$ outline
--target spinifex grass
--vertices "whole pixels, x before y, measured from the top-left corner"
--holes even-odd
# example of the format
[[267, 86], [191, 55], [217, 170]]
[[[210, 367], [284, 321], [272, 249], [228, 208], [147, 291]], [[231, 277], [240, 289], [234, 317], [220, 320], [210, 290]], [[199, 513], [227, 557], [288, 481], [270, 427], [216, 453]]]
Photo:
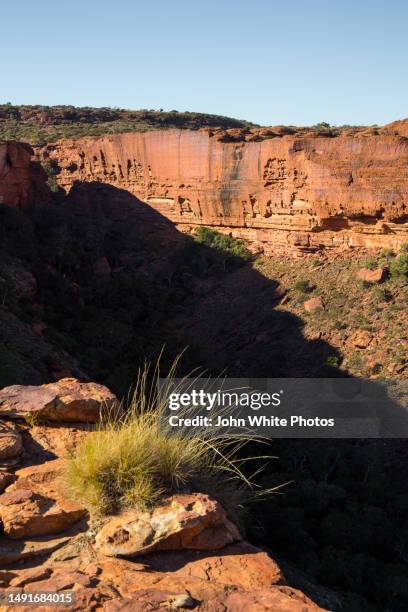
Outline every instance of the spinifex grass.
[[[114, 512], [127, 507], [147, 508], [156, 504], [162, 496], [177, 492], [206, 492], [219, 500], [227, 510], [238, 512], [249, 502], [268, 493], [257, 488], [253, 476], [244, 475], [245, 465], [248, 461], [256, 459], [264, 463], [269, 457], [243, 457], [243, 449], [249, 441], [254, 442], [254, 438], [249, 432], [239, 435], [228, 432], [216, 437], [200, 430], [199, 435], [191, 437], [176, 436], [160, 426], [160, 417], [164, 415], [166, 404], [157, 390], [158, 365], [151, 376], [147, 367], [139, 374], [133, 395], [123, 408], [120, 416], [111, 416], [104, 420], [95, 431], [89, 434], [66, 464], [64, 483], [72, 498], [83, 504], [94, 514]], [[175, 363], [169, 377], [174, 376]]]

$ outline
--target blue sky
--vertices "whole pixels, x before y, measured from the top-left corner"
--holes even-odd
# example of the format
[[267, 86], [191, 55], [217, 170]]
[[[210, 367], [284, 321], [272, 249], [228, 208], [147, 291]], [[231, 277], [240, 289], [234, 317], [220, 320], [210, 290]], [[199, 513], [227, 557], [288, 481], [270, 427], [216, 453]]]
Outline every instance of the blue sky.
[[115, 2], [103, 0], [21, 0], [17, 3], [4, 2], [1, 9], [0, 66], [0, 101], [18, 104], [65, 104], [209, 112], [243, 118], [262, 124], [312, 124], [322, 121], [338, 124], [381, 124], [408, 116], [408, 3], [403, 0], [325, 0], [144, 0], [119, 0]]

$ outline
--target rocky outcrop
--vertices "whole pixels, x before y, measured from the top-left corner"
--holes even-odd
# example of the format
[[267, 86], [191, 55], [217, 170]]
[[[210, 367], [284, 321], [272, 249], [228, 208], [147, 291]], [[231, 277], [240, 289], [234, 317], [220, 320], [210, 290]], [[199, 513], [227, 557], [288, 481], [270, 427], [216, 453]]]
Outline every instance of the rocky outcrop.
[[216, 550], [241, 539], [240, 533], [233, 523], [228, 520], [225, 512], [218, 502], [202, 494], [191, 494], [189, 495], [176, 495], [165, 500], [150, 512], [130, 511], [121, 516], [111, 519], [100, 531], [96, 537], [96, 546], [107, 556], [127, 557], [144, 555], [154, 551], [163, 550]]
[[32, 205], [50, 200], [50, 191], [46, 183], [47, 179], [47, 175], [39, 163], [32, 160], [33, 151], [29, 144], [11, 141], [0, 141], [0, 203], [21, 207]]
[[0, 519], [2, 523], [4, 532], [8, 537], [19, 540], [58, 533], [67, 529], [86, 515], [86, 510], [67, 500], [61, 495], [58, 484], [58, 479], [61, 473], [62, 463], [59, 459], [36, 466], [29, 466], [16, 472], [16, 481], [0, 497]]
[[386, 278], [387, 274], [387, 268], [383, 267], [379, 268], [372, 269], [366, 268], [362, 268], [356, 272], [356, 277], [361, 281], [371, 283], [380, 283]]
[[[73, 591], [75, 601], [63, 607], [70, 612], [94, 609], [149, 611], [193, 609], [199, 611], [227, 610], [237, 612], [243, 609], [282, 612], [317, 612], [323, 609], [302, 592], [289, 586], [279, 565], [265, 552], [245, 542], [218, 502], [203, 494], [182, 494], [163, 499], [160, 505], [146, 512], [129, 511], [122, 515], [106, 518], [104, 526], [90, 521], [86, 511], [66, 498], [61, 477], [65, 457], [84, 436], [92, 435], [86, 423], [50, 423], [30, 427], [18, 418], [30, 413], [30, 396], [25, 396], [24, 410], [7, 414], [13, 421], [4, 421], [1, 431], [5, 437], [18, 435], [18, 465], [9, 472], [3, 471], [5, 459], [0, 458], [0, 569], [0, 587], [4, 598], [9, 592], [30, 594]], [[81, 402], [95, 400], [95, 390], [91, 383], [81, 386]], [[75, 413], [78, 419], [87, 421], [89, 414], [84, 409]], [[54, 608], [44, 603], [38, 607], [44, 612]], [[37, 411], [39, 403], [34, 393], [32, 401]], [[18, 608], [29, 611], [33, 604]], [[41, 388], [47, 393], [49, 384]], [[68, 383], [60, 381], [62, 387]]]
[[127, 190], [148, 204], [187, 232], [199, 224], [214, 226], [251, 242], [254, 249], [311, 251], [324, 247], [397, 247], [408, 237], [408, 140], [389, 129], [375, 135], [366, 130], [343, 132], [336, 137], [320, 136], [313, 132], [293, 133], [289, 130], [273, 129], [248, 134], [242, 130], [223, 132], [174, 130], [118, 135], [58, 142], [37, 150], [38, 156], [57, 169], [57, 182], [69, 192], [75, 181], [107, 183]]
[[99, 421], [103, 412], [108, 413], [118, 408], [118, 399], [105, 387], [95, 383], [83, 383], [73, 378], [64, 378], [55, 383], [38, 386], [32, 386], [14, 385], [0, 390], [0, 415], [6, 416], [10, 418], [27, 418], [52, 421], [73, 422], [88, 422], [93, 423]]

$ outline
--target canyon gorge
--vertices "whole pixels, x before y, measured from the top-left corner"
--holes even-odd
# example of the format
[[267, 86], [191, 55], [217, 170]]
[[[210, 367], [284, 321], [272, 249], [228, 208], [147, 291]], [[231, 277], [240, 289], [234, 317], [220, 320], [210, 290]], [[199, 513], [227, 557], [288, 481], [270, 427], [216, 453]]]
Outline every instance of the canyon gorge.
[[[111, 557], [95, 547], [95, 531], [84, 508], [72, 508], [54, 486], [62, 463], [97, 420], [101, 398], [126, 397], [140, 365], [162, 353], [163, 370], [182, 352], [182, 375], [197, 367], [234, 377], [394, 377], [403, 382], [407, 376], [407, 284], [403, 265], [408, 239], [408, 136], [407, 121], [376, 129], [314, 130], [289, 128], [173, 129], [77, 138], [33, 145], [12, 140], [0, 141], [0, 383], [0, 447], [1, 532], [0, 539], [0, 588], [22, 590], [71, 588], [77, 593], [78, 609], [145, 610], [190, 608], [201, 610], [256, 610], [362, 612], [405, 611], [407, 602], [406, 449], [405, 440], [274, 440], [271, 446], [273, 458], [259, 481], [266, 490], [287, 483], [280, 494], [251, 506], [245, 540], [232, 542], [210, 553], [202, 549], [155, 551], [145, 562]], [[238, 257], [197, 239], [197, 229], [210, 228], [239, 248]], [[175, 501], [183, 512], [197, 501], [183, 499]], [[216, 523], [214, 531], [227, 541], [230, 532]]]

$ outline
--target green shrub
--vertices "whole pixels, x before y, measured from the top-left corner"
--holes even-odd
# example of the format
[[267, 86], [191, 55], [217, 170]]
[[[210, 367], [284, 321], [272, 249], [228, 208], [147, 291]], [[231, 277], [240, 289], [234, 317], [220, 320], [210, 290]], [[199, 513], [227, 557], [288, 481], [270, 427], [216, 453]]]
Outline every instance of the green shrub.
[[366, 268], [372, 270], [376, 269], [378, 266], [378, 262], [374, 259], [368, 259], [363, 262], [363, 266], [361, 267]]
[[295, 290], [302, 293], [309, 293], [312, 289], [310, 285], [308, 280], [299, 280], [295, 283], [294, 288]]
[[383, 262], [390, 262], [395, 256], [395, 252], [391, 249], [385, 249], [379, 253], [379, 259]]
[[336, 356], [329, 356], [326, 361], [327, 365], [331, 366], [332, 367], [339, 367], [340, 361], [339, 363], [339, 358]]
[[408, 279], [408, 252], [403, 251], [398, 257], [394, 259], [390, 266], [391, 277], [396, 278], [403, 278]]
[[56, 171], [52, 166], [48, 164], [44, 164], [43, 167], [48, 177], [47, 182], [48, 185], [51, 191], [55, 193], [59, 191], [59, 186], [56, 179]]
[[217, 252], [225, 268], [228, 263], [250, 261], [254, 257], [248, 249], [247, 249], [243, 240], [232, 237], [232, 236], [223, 234], [204, 226], [199, 226], [194, 233], [194, 239], [197, 243], [205, 245]]
[[251, 499], [264, 495], [268, 491], [256, 491], [252, 479], [245, 476], [242, 471], [245, 461], [236, 455], [250, 439], [228, 432], [214, 438], [208, 430], [201, 430], [199, 435], [192, 437], [182, 437], [160, 425], [161, 417], [165, 416], [166, 404], [157, 391], [157, 375], [148, 383], [148, 368], [139, 375], [131, 402], [119, 417], [110, 417], [94, 432], [88, 435], [73, 455], [67, 462], [62, 484], [74, 500], [78, 501], [95, 514], [114, 512], [127, 507], [145, 508], [154, 506], [162, 496], [182, 491], [199, 491], [207, 493], [219, 500], [226, 509], [236, 509], [238, 514]]

